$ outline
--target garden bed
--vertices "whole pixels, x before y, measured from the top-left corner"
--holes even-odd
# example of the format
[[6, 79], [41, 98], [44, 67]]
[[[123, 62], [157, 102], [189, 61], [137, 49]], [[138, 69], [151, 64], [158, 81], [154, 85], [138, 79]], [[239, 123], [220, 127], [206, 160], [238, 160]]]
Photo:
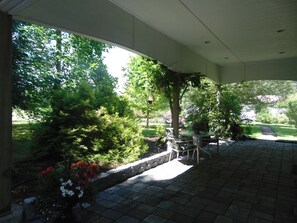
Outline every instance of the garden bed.
[[[53, 166], [59, 161], [52, 159], [42, 160], [38, 160], [30, 159], [32, 160], [27, 160], [16, 164], [14, 174], [12, 178], [12, 186], [13, 184], [12, 195], [13, 203], [22, 203], [24, 199], [29, 197], [34, 196], [37, 174], [49, 166]], [[147, 138], [145, 141], [149, 147], [148, 151], [140, 157], [140, 160], [153, 156], [164, 151], [158, 150], [155, 146], [155, 141], [158, 139], [157, 138]], [[100, 166], [100, 173], [104, 173], [108, 171], [115, 169], [120, 166]]]

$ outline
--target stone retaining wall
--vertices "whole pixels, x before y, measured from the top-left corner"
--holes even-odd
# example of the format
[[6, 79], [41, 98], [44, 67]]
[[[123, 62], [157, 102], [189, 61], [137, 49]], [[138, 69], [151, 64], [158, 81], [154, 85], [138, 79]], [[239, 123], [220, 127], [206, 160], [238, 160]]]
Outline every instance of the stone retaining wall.
[[127, 180], [129, 178], [142, 173], [145, 171], [155, 167], [169, 161], [169, 156], [170, 152], [166, 151], [161, 153], [160, 153], [144, 159], [125, 165], [115, 169], [110, 170], [106, 172], [99, 174], [96, 178], [92, 180], [92, 184], [96, 189], [96, 191], [101, 191], [123, 181]]
[[[100, 174], [91, 182], [97, 192], [101, 191], [105, 189], [113, 186], [128, 179], [129, 178], [142, 173], [145, 171], [155, 167], [168, 161], [170, 152], [166, 151], [138, 161], [108, 171]], [[24, 219], [27, 221], [41, 222], [46, 222], [41, 216], [36, 213], [32, 202], [35, 200], [35, 196], [24, 200]]]

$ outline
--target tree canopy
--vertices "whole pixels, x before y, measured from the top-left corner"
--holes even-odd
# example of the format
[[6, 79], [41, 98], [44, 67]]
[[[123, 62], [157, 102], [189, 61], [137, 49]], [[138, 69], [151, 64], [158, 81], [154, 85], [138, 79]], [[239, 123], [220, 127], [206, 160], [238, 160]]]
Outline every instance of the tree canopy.
[[75, 89], [78, 84], [81, 80], [85, 80], [95, 85], [101, 84], [103, 88], [101, 90], [106, 92], [106, 94], [111, 94], [115, 86], [115, 79], [108, 74], [106, 66], [102, 63], [102, 52], [108, 50], [109, 46], [100, 42], [57, 30], [15, 20], [13, 24], [13, 106], [29, 111], [36, 115], [40, 115], [51, 106], [49, 103], [53, 90], [60, 88]]
[[68, 163], [79, 160], [92, 159], [104, 164], [104, 162], [113, 163], [125, 163], [136, 159], [147, 148], [142, 141], [141, 132], [136, 122], [132, 118], [128, 102], [124, 97], [117, 95], [115, 91], [116, 81], [108, 72], [102, 57], [102, 52], [106, 51], [110, 46], [87, 38], [53, 29], [22, 22], [14, 21], [13, 38], [13, 105], [29, 112], [40, 121], [34, 131], [34, 141], [35, 149], [41, 157], [47, 155], [57, 158], [61, 158]]
[[175, 134], [178, 134], [179, 122], [179, 115], [181, 110], [180, 106], [180, 102], [184, 94], [187, 90], [189, 86], [196, 87], [200, 87], [200, 75], [197, 73], [182, 73], [176, 72], [161, 64], [154, 60], [139, 56], [133, 59], [129, 65], [128, 69], [125, 71], [129, 79], [126, 91], [127, 97], [134, 103], [135, 107], [143, 111], [148, 109], [147, 101], [150, 96], [154, 97], [156, 99], [154, 103], [154, 109], [162, 107], [164, 104], [164, 98], [166, 98], [171, 111], [172, 120], [172, 124]]
[[284, 101], [288, 96], [296, 91], [296, 83], [292, 81], [285, 81], [263, 80], [258, 81], [249, 81], [240, 83], [228, 84], [226, 85], [230, 90], [235, 92], [239, 95], [241, 99], [241, 103], [246, 105], [250, 105], [254, 108], [259, 112], [263, 108], [276, 103], [276, 101], [270, 100], [268, 99], [277, 96], [277, 101]]
[[[161, 71], [161, 67], [158, 63], [154, 63], [154, 61], [147, 59], [141, 56], [133, 57], [125, 70], [125, 74], [128, 79], [127, 84], [126, 82], [125, 96], [131, 103], [132, 109], [138, 110], [145, 114], [148, 108], [152, 112], [168, 107], [166, 99], [157, 86], [154, 79], [157, 74]], [[148, 107], [148, 99], [152, 100], [152, 102]]]

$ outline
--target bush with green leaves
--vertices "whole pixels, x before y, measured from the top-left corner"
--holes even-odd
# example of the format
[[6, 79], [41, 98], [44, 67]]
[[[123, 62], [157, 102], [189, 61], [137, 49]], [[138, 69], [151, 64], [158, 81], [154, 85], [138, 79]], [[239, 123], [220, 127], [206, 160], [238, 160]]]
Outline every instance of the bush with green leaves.
[[269, 124], [273, 123], [273, 120], [272, 115], [267, 108], [263, 108], [258, 114], [257, 112], [256, 121]]
[[156, 134], [160, 136], [165, 134], [166, 133], [165, 128], [165, 126], [161, 125], [157, 125], [156, 128]]
[[[267, 108], [263, 109], [258, 113], [257, 112], [256, 121], [269, 124], [286, 124], [290, 121], [288, 119], [289, 115], [294, 121], [294, 115], [296, 110], [294, 110], [294, 102], [289, 102], [288, 106], [287, 115], [283, 114], [272, 114]], [[290, 123], [293, 124], [293, 122]]]
[[[198, 134], [201, 132], [205, 132], [209, 131], [213, 132], [217, 135], [224, 137], [230, 135], [230, 129], [231, 123], [235, 122], [239, 122], [240, 118], [241, 108], [240, 98], [226, 86], [222, 86], [220, 90], [213, 82], [203, 80], [202, 84], [202, 88], [196, 89], [192, 89], [187, 96], [184, 104], [188, 112], [187, 117], [187, 121], [190, 125], [192, 129], [191, 130]], [[220, 95], [217, 94], [220, 92]]]
[[99, 105], [96, 94], [97, 89], [85, 82], [80, 85], [75, 91], [71, 91], [60, 89], [54, 93], [51, 103], [52, 110], [44, 122], [40, 124], [39, 128], [35, 132], [35, 138], [41, 155], [47, 155], [59, 157], [70, 162], [81, 160], [93, 160], [101, 163], [122, 163], [129, 162], [136, 159], [142, 153], [147, 149], [141, 137], [141, 132], [136, 121], [128, 116], [123, 116], [123, 112], [130, 109], [121, 107], [122, 114], [118, 114], [116, 105], [121, 103], [113, 103], [114, 101], [121, 100], [114, 97], [105, 98], [109, 104], [107, 108]]
[[294, 99], [290, 101], [289, 101], [287, 110], [286, 114], [289, 119], [289, 123], [294, 125], [297, 129], [297, 98], [295, 99]]

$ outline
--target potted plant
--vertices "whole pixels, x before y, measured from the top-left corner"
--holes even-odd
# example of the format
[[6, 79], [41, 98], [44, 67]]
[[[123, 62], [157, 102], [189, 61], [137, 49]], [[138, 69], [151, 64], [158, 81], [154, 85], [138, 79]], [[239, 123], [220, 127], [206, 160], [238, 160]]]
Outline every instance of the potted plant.
[[99, 169], [99, 165], [95, 163], [84, 162], [78, 161], [80, 162], [73, 163], [69, 168], [65, 165], [58, 165], [55, 167], [49, 167], [44, 170], [38, 174], [39, 180], [38, 178], [37, 193], [35, 203], [35, 205], [39, 213], [47, 219], [60, 219], [57, 221], [64, 222], [74, 222], [72, 210], [75, 205], [80, 205], [87, 200], [90, 195], [92, 191], [89, 183], [93, 178], [97, 176]]

